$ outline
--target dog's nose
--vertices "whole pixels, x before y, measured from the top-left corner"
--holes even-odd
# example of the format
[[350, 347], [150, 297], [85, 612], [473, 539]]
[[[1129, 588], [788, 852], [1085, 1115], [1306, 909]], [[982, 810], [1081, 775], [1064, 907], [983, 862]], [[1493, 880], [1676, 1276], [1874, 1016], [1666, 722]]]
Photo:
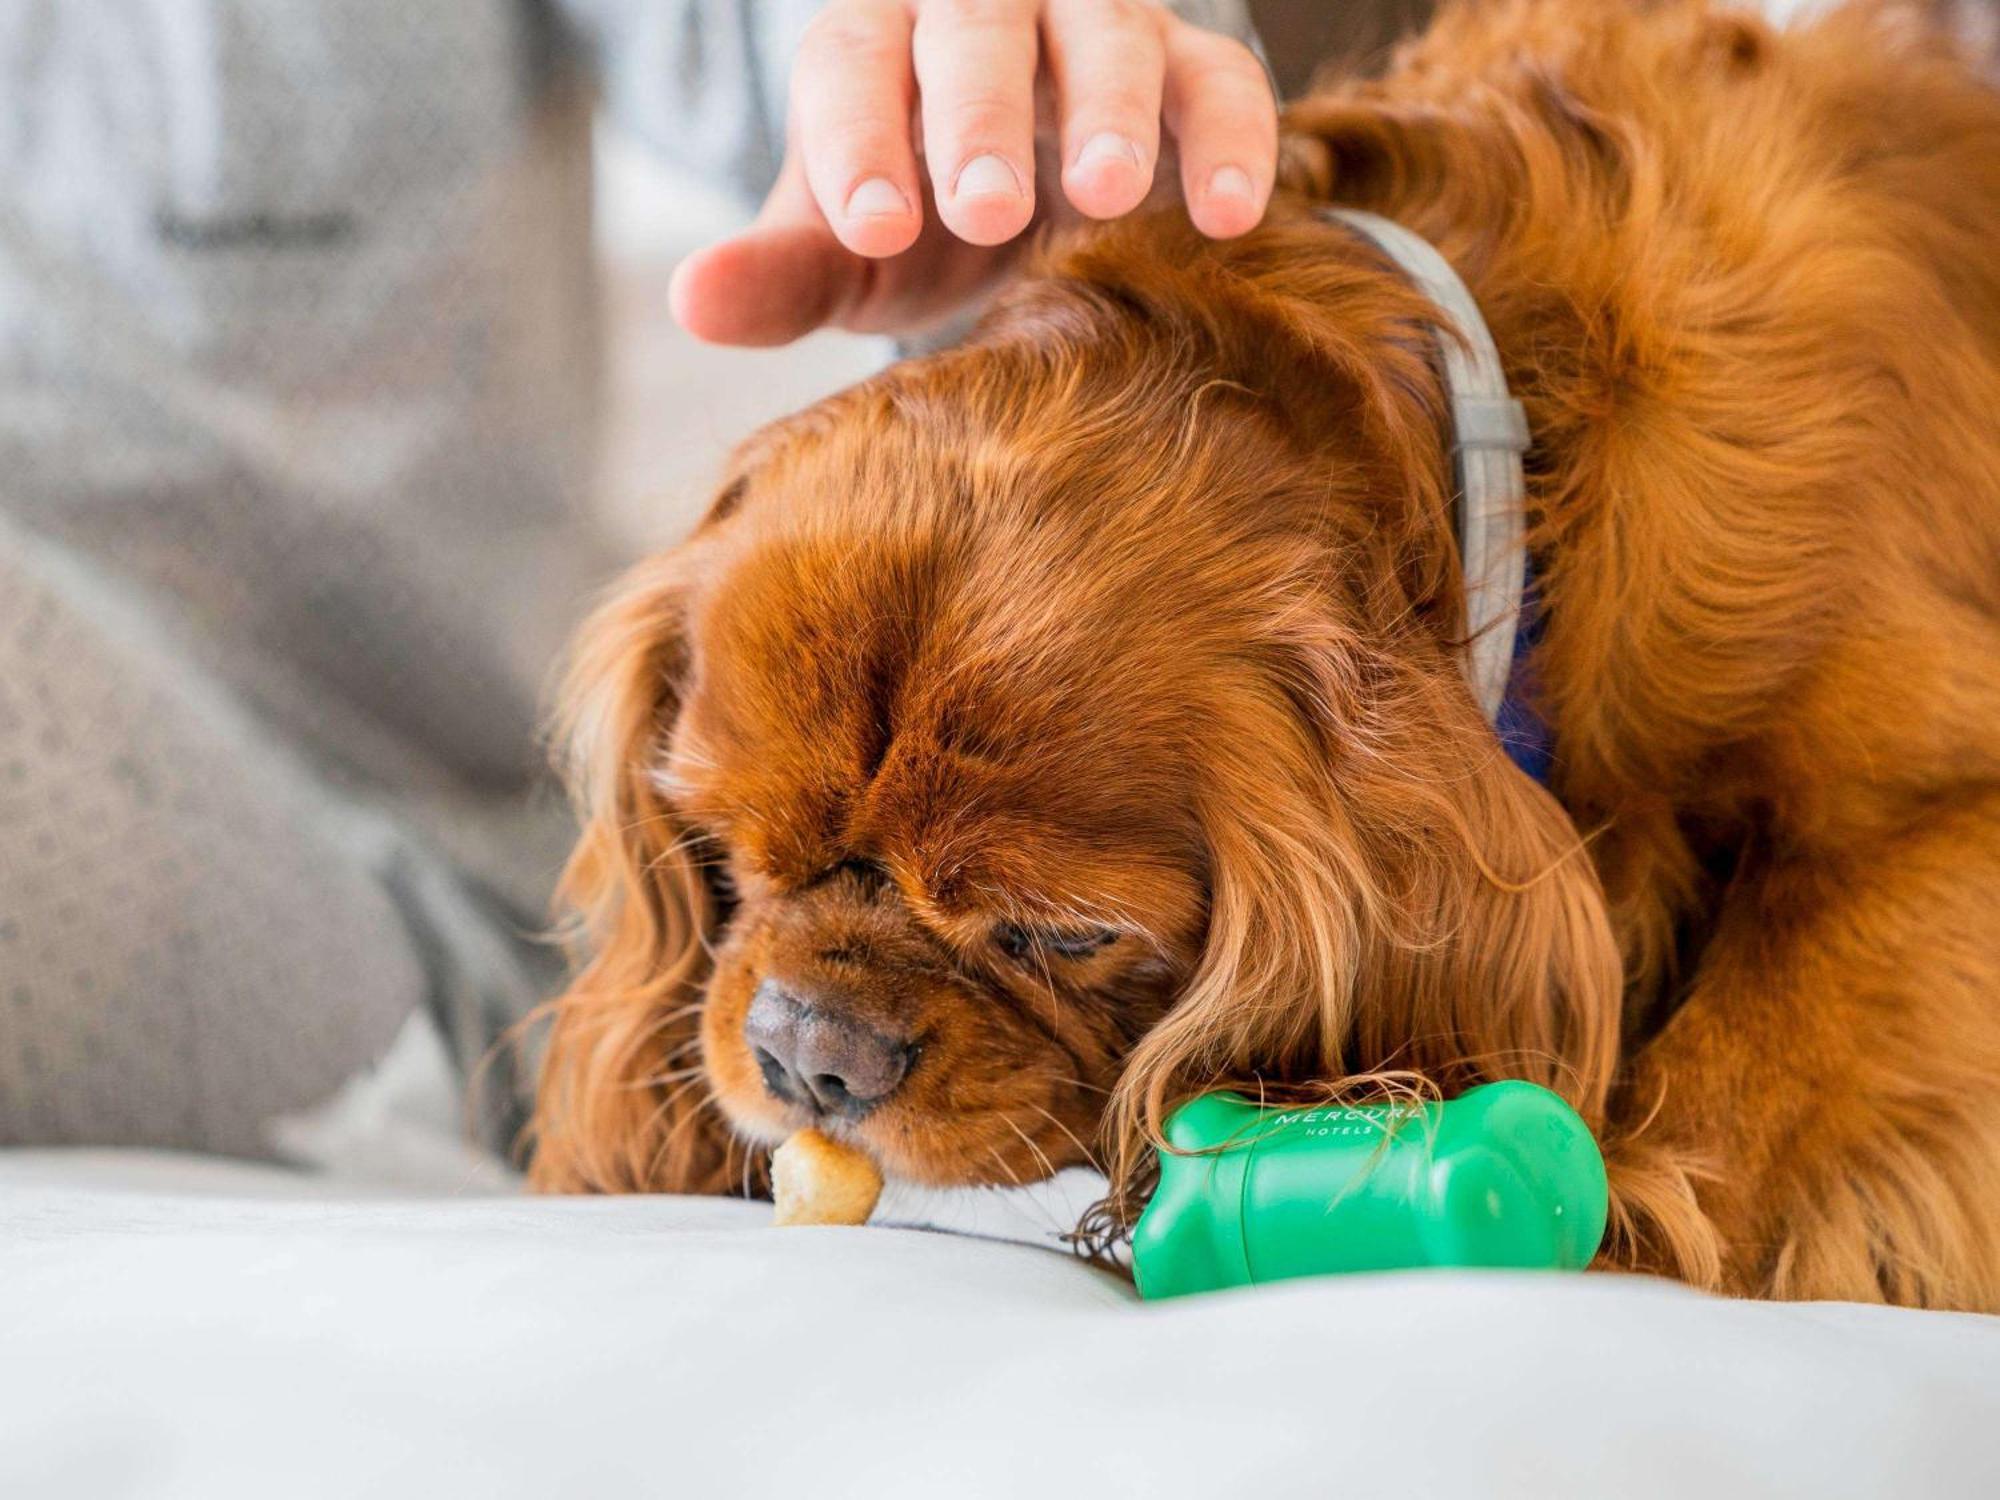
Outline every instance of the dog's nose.
[[755, 992], [742, 1032], [770, 1092], [784, 1101], [802, 1104], [819, 1112], [858, 1118], [893, 1092], [908, 1071], [914, 1051], [907, 1039], [885, 1034], [842, 1014], [837, 1008], [812, 1003], [807, 997], [767, 978]]

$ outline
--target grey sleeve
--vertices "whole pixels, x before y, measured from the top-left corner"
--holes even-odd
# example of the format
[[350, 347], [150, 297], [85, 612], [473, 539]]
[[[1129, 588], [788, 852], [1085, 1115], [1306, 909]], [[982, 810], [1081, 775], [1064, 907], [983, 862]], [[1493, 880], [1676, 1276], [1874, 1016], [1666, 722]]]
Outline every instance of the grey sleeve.
[[[670, 161], [755, 202], [775, 179], [782, 156], [790, 68], [805, 28], [824, 0], [553, 0], [594, 70], [607, 112]], [[1257, 45], [1245, 0], [1174, 0], [1168, 7], [1189, 21]]]

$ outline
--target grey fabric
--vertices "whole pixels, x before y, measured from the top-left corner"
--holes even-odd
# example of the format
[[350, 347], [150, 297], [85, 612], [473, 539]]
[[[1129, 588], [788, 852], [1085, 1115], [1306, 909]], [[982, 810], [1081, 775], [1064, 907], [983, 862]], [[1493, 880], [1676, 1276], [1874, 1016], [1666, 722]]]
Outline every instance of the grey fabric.
[[0, 1142], [135, 1143], [255, 1154], [268, 1152], [267, 1121], [318, 1102], [387, 1044], [410, 1009], [433, 996], [485, 1012], [476, 1020], [453, 1016], [459, 1035], [491, 1035], [491, 1014], [518, 1014], [548, 977], [532, 953], [392, 820], [338, 799], [192, 662], [171, 628], [86, 564], [0, 521], [0, 820], [7, 844], [0, 888]]
[[322, 755], [371, 780], [407, 781], [400, 754], [414, 746], [456, 784], [517, 791], [535, 771], [531, 728], [541, 678], [581, 595], [608, 568], [582, 520], [599, 368], [591, 274], [587, 98], [530, 8], [510, 0], [411, 6], [404, 0], [0, 0], [0, 504], [19, 519], [177, 600], [219, 652], [215, 667]]
[[0, 776], [0, 1141], [119, 1141], [262, 1154], [270, 1116], [315, 1102], [380, 1053], [414, 1005], [431, 1005], [467, 1064], [552, 984], [552, 962], [528, 944], [567, 836], [533, 736], [539, 695], [563, 631], [613, 562], [584, 517], [599, 368], [590, 252], [589, 95], [549, 16], [510, 0], [415, 6], [396, 0], [0, 0], [0, 533]]
[[[530, 941], [569, 832], [534, 743], [537, 705], [564, 632], [614, 563], [586, 514], [600, 393], [588, 148], [594, 92], [664, 152], [755, 197], [775, 173], [789, 60], [814, 5], [794, 0], [0, 0], [0, 1142], [121, 1142], [262, 1154], [271, 1116], [315, 1103], [379, 1054], [416, 1006], [430, 1006], [465, 1069], [554, 981], [552, 958]], [[520, 1090], [502, 1074], [483, 1122], [490, 1140], [505, 1136]], [[1187, 12], [1242, 26], [1237, 0], [1189, 0]]]

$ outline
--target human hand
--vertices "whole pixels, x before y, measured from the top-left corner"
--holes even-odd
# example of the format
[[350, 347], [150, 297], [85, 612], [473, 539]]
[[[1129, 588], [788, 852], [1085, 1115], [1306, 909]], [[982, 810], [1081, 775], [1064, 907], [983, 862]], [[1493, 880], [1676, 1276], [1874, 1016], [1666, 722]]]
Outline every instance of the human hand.
[[1275, 102], [1263, 67], [1247, 48], [1140, 0], [832, 0], [808, 30], [793, 70], [787, 156], [777, 182], [751, 229], [689, 256], [674, 276], [671, 305], [682, 326], [711, 343], [780, 345], [826, 324], [867, 332], [902, 332], [944, 317], [980, 290], [1008, 264], [1023, 229], [1061, 205], [1053, 183], [1037, 184], [1037, 85], [1053, 104], [1051, 172], [1072, 209], [1093, 218], [1115, 218], [1139, 206], [1152, 187], [1164, 127], [1178, 148], [1180, 185], [1195, 227], [1216, 238], [1240, 235], [1260, 220], [1271, 190], [1277, 151]]

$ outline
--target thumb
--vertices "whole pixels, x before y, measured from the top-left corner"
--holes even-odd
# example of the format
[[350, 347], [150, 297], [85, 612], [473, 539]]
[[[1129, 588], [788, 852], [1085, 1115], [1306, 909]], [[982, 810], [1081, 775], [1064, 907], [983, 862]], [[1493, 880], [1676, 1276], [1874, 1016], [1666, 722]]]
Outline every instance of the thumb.
[[790, 163], [751, 229], [689, 255], [675, 270], [669, 292], [671, 310], [682, 327], [704, 342], [766, 347], [788, 343], [840, 317], [866, 290], [872, 266], [845, 248], [835, 237]]

